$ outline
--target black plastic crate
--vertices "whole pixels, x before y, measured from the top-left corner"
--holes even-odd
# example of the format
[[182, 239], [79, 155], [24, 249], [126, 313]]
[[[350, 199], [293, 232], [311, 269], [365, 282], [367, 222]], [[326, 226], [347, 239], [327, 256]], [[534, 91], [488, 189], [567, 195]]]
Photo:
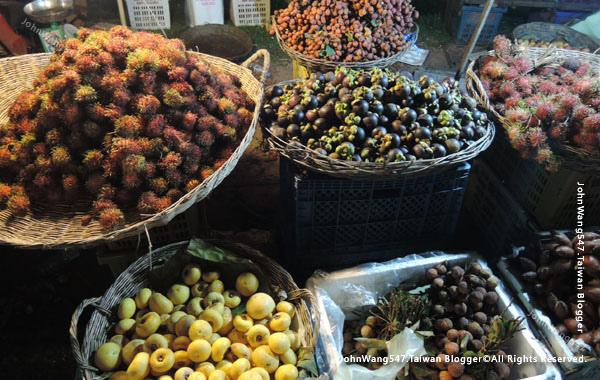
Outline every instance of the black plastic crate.
[[326, 269], [391, 258], [403, 253], [443, 248], [451, 241], [462, 205], [471, 166], [467, 163], [440, 173], [411, 179], [379, 180], [346, 180], [310, 173], [299, 169], [287, 160], [282, 159], [280, 166], [281, 229], [284, 260], [292, 269], [300, 267]]

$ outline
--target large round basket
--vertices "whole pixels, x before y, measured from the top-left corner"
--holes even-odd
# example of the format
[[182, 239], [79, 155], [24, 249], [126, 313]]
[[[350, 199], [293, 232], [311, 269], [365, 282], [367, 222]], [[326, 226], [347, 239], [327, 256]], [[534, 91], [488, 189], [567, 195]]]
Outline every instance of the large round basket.
[[[207, 197], [233, 169], [253, 138], [258, 120], [258, 116], [263, 96], [264, 82], [270, 62], [269, 53], [265, 50], [259, 50], [240, 66], [234, 64], [224, 59], [198, 53], [190, 52], [202, 58], [209, 64], [227, 72], [240, 80], [242, 88], [255, 103], [254, 115], [251, 125], [237, 148], [222, 167], [217, 170], [194, 189], [186, 194], [168, 208], [154, 215], [142, 215], [134, 209], [124, 211], [126, 224], [118, 230], [109, 232], [103, 229], [97, 221], [93, 221], [86, 226], [82, 226], [82, 219], [89, 208], [90, 200], [83, 200], [74, 205], [58, 204], [33, 204], [31, 212], [23, 217], [12, 218], [8, 210], [0, 211], [0, 244], [9, 244], [25, 248], [55, 249], [76, 246], [86, 246], [109, 242], [138, 234], [145, 229], [167, 224], [177, 215], [185, 211], [194, 204]], [[51, 54], [44, 53], [1, 59], [0, 64], [0, 125], [8, 122], [8, 108], [23, 91], [31, 88], [31, 82], [50, 60]], [[261, 79], [256, 79], [247, 65], [260, 59], [263, 60]]]
[[[407, 36], [409, 42], [404, 49], [391, 56], [384, 58], [375, 60], [360, 62], [340, 62], [314, 58], [305, 55], [289, 47], [282, 38], [277, 27], [275, 28], [276, 38], [282, 50], [295, 61], [312, 71], [322, 71], [320, 72], [332, 71], [341, 66], [357, 70], [363, 69], [382, 68], [388, 67], [400, 61], [406, 52], [417, 40], [419, 32], [419, 27], [415, 22], [412, 33]], [[275, 18], [273, 17], [271, 22], [275, 23]]]
[[[171, 283], [160, 273], [156, 273], [158, 267], [170, 265], [180, 271], [187, 262], [192, 261], [215, 269], [215, 263], [202, 260], [185, 253], [190, 241], [186, 241], [172, 244], [151, 252], [135, 261], [129, 268], [119, 275], [103, 296], [84, 300], [74, 311], [69, 332], [74, 357], [83, 374], [83, 380], [98, 379], [100, 372], [94, 366], [93, 353], [110, 338], [108, 334], [116, 319], [116, 310], [123, 299], [134, 295], [143, 288], [152, 286], [153, 282], [165, 280], [167, 284]], [[295, 305], [297, 312], [293, 322], [298, 324], [298, 331], [304, 348], [314, 351], [317, 335], [317, 328], [314, 298], [311, 292], [305, 289], [299, 289], [289, 273], [274, 261], [261, 253], [247, 246], [237, 243], [221, 241], [207, 241], [205, 242], [224, 250], [240, 259], [248, 261], [262, 273], [261, 281], [266, 281], [267, 285], [287, 292], [287, 300]], [[78, 326], [81, 315], [88, 306], [92, 306], [94, 310], [86, 327], [83, 339], [79, 344], [78, 333]], [[221, 273], [225, 276], [227, 272], [221, 268]], [[236, 275], [233, 270], [229, 275]]]
[[[486, 134], [465, 149], [453, 154], [438, 158], [399, 162], [386, 162], [382, 163], [350, 161], [336, 159], [320, 154], [298, 142], [291, 143], [274, 135], [266, 125], [261, 124], [266, 135], [269, 148], [292, 161], [296, 164], [309, 170], [338, 178], [355, 179], [386, 179], [396, 177], [408, 178], [444, 171], [474, 158], [489, 147], [495, 135], [494, 123], [489, 122], [486, 129]], [[280, 87], [297, 82], [297, 79], [278, 83]]]
[[[559, 67], [567, 58], [576, 58], [583, 62], [589, 63], [596, 74], [600, 73], [600, 56], [594, 54], [572, 50], [552, 48], [542, 48], [524, 47], [524, 52], [533, 62], [533, 69], [542, 66]], [[556, 142], [551, 143], [553, 152], [562, 159], [562, 167], [576, 171], [589, 173], [600, 174], [600, 156], [578, 147], [563, 144]], [[494, 120], [498, 121], [506, 130], [511, 126], [510, 121], [496, 111], [491, 104], [486, 92], [479, 78], [475, 72], [478, 68], [481, 59], [472, 59], [468, 66], [466, 73], [466, 87], [470, 95], [478, 101], [479, 105], [483, 107]], [[491, 56], [495, 55], [494, 51], [489, 51], [486, 55]]]
[[542, 22], [533, 22], [531, 23], [522, 24], [513, 29], [513, 38], [519, 40], [528, 40], [532, 39], [536, 41], [542, 41], [546, 42], [561, 41], [567, 42], [572, 47], [578, 49], [588, 48], [590, 51], [594, 51], [600, 47], [592, 38], [567, 26]]

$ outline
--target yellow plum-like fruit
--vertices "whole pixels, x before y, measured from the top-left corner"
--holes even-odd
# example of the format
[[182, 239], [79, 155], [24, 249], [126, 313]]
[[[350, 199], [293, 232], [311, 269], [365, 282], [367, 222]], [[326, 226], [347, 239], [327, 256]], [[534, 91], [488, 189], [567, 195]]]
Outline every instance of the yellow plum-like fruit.
[[275, 308], [275, 303], [272, 297], [265, 293], [254, 293], [250, 298], [247, 303], [246, 308], [248, 314], [255, 320], [259, 320], [268, 317], [272, 312]]
[[188, 331], [188, 335], [191, 340], [203, 339], [207, 340], [211, 337], [212, 333], [212, 327], [208, 321], [200, 319], [193, 322], [190, 326]]
[[222, 336], [226, 336], [233, 328], [233, 318], [231, 309], [227, 307], [225, 307], [223, 313], [222, 312], [223, 322], [223, 326], [218, 331], [218, 333]]
[[172, 313], [174, 306], [171, 300], [160, 293], [155, 293], [150, 297], [149, 304], [149, 308], [153, 311], [159, 314]]
[[290, 349], [291, 344], [288, 337], [284, 333], [278, 332], [273, 334], [269, 337], [268, 342], [269, 347], [274, 353], [279, 355], [283, 354]]
[[275, 380], [296, 380], [298, 376], [298, 372], [297, 368], [293, 365], [289, 364], [286, 364], [278, 368], [275, 374]]
[[286, 301], [282, 301], [277, 304], [276, 308], [277, 312], [284, 312], [288, 314], [291, 318], [293, 318], [295, 314], [295, 306], [291, 303]]
[[254, 367], [256, 368], [253, 368], [249, 371], [258, 374], [260, 377], [261, 375], [262, 380], [270, 380], [270, 376], [268, 372], [263, 368], [259, 367]]
[[160, 325], [161, 321], [160, 315], [155, 312], [149, 312], [141, 319], [140, 323], [136, 324], [136, 332], [140, 337], [145, 338], [151, 335], [157, 331]]
[[126, 337], [120, 334], [112, 336], [109, 341], [115, 343], [121, 347], [121, 348], [125, 346], [129, 341]]
[[235, 358], [239, 359], [240, 358], [250, 359], [251, 353], [250, 349], [244, 344], [240, 343], [233, 343], [230, 348]]
[[136, 311], [136, 305], [134, 299], [130, 298], [126, 298], [125, 297], [119, 306], [117, 314], [119, 319], [129, 319], [133, 317]]
[[215, 292], [209, 292], [204, 299], [203, 303], [204, 303], [205, 308], [207, 308], [213, 304], [218, 303], [225, 304], [223, 295], [221, 293]]
[[240, 343], [246, 345], [248, 345], [247, 334], [234, 329], [227, 336], [229, 340], [233, 343]]
[[194, 362], [198, 363], [203, 362], [209, 359], [211, 355], [212, 348], [210, 343], [206, 340], [202, 339], [198, 339], [191, 342], [187, 349], [189, 359]]
[[131, 331], [135, 328], [136, 321], [133, 319], [123, 319], [119, 321], [115, 327], [115, 332], [120, 335], [124, 335]]
[[223, 315], [225, 308], [224, 304], [220, 302], [215, 302], [207, 307], [205, 310], [209, 310], [211, 309], [216, 310], [219, 314]]
[[223, 294], [225, 305], [231, 309], [234, 309], [241, 304], [241, 299], [240, 295], [237, 291], [233, 290], [226, 290]]
[[159, 348], [153, 352], [150, 357], [150, 362], [151, 370], [160, 373], [169, 371], [173, 366], [175, 362], [175, 357], [174, 353], [171, 349], [167, 348]]
[[190, 376], [186, 379], [189, 380], [207, 380], [207, 377], [202, 373], [196, 371], [189, 375]]
[[202, 280], [208, 283], [212, 283], [214, 281], [219, 279], [220, 277], [220, 272], [216, 271], [211, 271], [203, 273], [202, 278]]
[[282, 363], [287, 364], [296, 365], [297, 363], [297, 357], [293, 349], [289, 348], [284, 354], [279, 355], [279, 359], [280, 359]]
[[201, 314], [199, 318], [208, 322], [211, 326], [212, 331], [215, 332], [219, 331], [223, 326], [223, 318], [221, 314], [215, 309], [214, 308], [212, 309], [207, 309]]
[[155, 351], [160, 348], [167, 348], [169, 344], [167, 340], [163, 335], [154, 333], [147, 338], [146, 339], [144, 343], [144, 351], [149, 353], [151, 354]]
[[174, 284], [169, 288], [167, 292], [167, 296], [171, 301], [174, 305], [178, 305], [183, 304], [189, 299], [190, 293], [190, 289], [188, 286], [181, 284]]
[[252, 318], [247, 314], [240, 314], [235, 317], [233, 321], [234, 328], [238, 331], [245, 333], [246, 332], [254, 325], [254, 322]]
[[241, 359], [238, 359], [234, 362], [229, 370], [229, 376], [234, 380], [238, 380], [241, 374], [251, 369], [251, 365], [249, 360], [244, 358], [239, 358]]
[[182, 272], [182, 280], [186, 285], [191, 286], [200, 281], [202, 273], [201, 268], [198, 264], [190, 263], [185, 266]]
[[128, 380], [127, 372], [125, 371], [117, 371], [113, 373], [109, 379], [110, 380]]
[[259, 282], [257, 277], [253, 273], [248, 272], [240, 274], [237, 278], [235, 286], [237, 291], [243, 296], [248, 297], [254, 294], [258, 290], [259, 286]]
[[193, 297], [198, 297], [203, 298], [208, 294], [208, 290], [209, 284], [203, 281], [200, 282], [195, 284], [191, 287], [191, 292]]
[[187, 380], [189, 377], [194, 371], [192, 368], [188, 367], [182, 367], [178, 369], [177, 369], [174, 375], [174, 380]]
[[231, 343], [228, 338], [218, 338], [212, 345], [211, 352], [211, 357], [214, 362], [218, 362], [222, 360], [225, 354], [230, 347]]
[[269, 327], [274, 331], [281, 332], [285, 331], [290, 327], [291, 323], [291, 320], [290, 315], [284, 312], [277, 312], [271, 319], [269, 323]]
[[176, 324], [179, 320], [187, 315], [184, 311], [176, 311], [172, 313], [170, 318], [167, 322], [167, 327], [168, 331], [174, 334], [175, 332]]
[[217, 333], [213, 333], [209, 339], [208, 340], [211, 345], [215, 343], [214, 342], [220, 338], [222, 337]]
[[[263, 380], [263, 379], [260, 374], [251, 370], [246, 372], [245, 372], [237, 379], [240, 380]], [[266, 379], [269, 380], [269, 378]]]
[[227, 380], [227, 376], [225, 372], [217, 369], [211, 373], [208, 379], [209, 380]]
[[216, 368], [215, 367], [212, 363], [208, 362], [204, 362], [196, 365], [195, 371], [202, 373], [208, 378], [212, 372], [214, 372]]
[[224, 283], [220, 280], [216, 280], [212, 282], [211, 282], [208, 289], [210, 293], [211, 292], [223, 293], [225, 289], [224, 288]]
[[118, 367], [121, 361], [121, 347], [117, 344], [112, 342], [108, 342], [100, 346], [96, 352], [95, 357], [95, 362], [97, 367], [102, 370], [107, 372], [112, 371]]
[[175, 338], [172, 343], [172, 348], [174, 351], [178, 351], [182, 350], [186, 351], [189, 346], [191, 342], [190, 338], [186, 336], [180, 336], [176, 338]]
[[268, 341], [270, 337], [270, 331], [266, 326], [262, 325], [256, 325], [249, 329], [247, 335], [247, 339], [249, 344], [253, 349], [259, 346], [268, 344]]
[[175, 327], [175, 332], [177, 336], [187, 336], [189, 332], [190, 327], [196, 320], [196, 318], [192, 315], [186, 315], [178, 320]]
[[188, 314], [193, 315], [197, 317], [202, 313], [203, 309], [202, 305], [203, 299], [204, 298], [198, 297], [194, 297], [187, 303], [186, 310]]
[[137, 353], [127, 369], [128, 380], [143, 380], [149, 375], [150, 371], [150, 362], [149, 364], [150, 355], [145, 352]]
[[151, 289], [147, 288], [142, 288], [136, 295], [134, 299], [137, 309], [144, 309], [148, 307], [148, 303], [152, 293]]
[[140, 339], [133, 339], [123, 347], [121, 355], [123, 362], [127, 365], [129, 365], [133, 359], [138, 353], [143, 351], [144, 340]]
[[173, 380], [172, 376], [168, 375], [162, 375], [158, 377], [157, 380]]
[[135, 315], [134, 318], [137, 324], [138, 323], [139, 323], [145, 314], [146, 314], [151, 311], [150, 310], [146, 308], [144, 309], [138, 310]]
[[274, 373], [279, 366], [279, 358], [272, 352], [268, 346], [265, 345], [257, 347], [252, 353], [251, 356], [251, 361], [254, 366], [263, 368], [270, 374]]
[[178, 369], [184, 367], [189, 367], [192, 363], [188, 356], [188, 352], [183, 350], [179, 350], [174, 352], [175, 360], [173, 367], [174, 369]]

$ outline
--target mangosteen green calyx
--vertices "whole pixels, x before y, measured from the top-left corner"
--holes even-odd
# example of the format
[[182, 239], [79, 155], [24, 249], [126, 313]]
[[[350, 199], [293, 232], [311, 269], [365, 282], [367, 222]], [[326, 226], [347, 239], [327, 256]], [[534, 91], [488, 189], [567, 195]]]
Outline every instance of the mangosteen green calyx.
[[269, 88], [265, 93], [265, 99], [261, 113], [261, 120], [275, 138], [288, 142], [294, 141], [320, 154], [341, 160], [373, 162], [398, 162], [427, 159], [435, 159], [456, 154], [472, 145], [487, 133], [489, 122], [485, 113], [478, 109], [476, 100], [462, 93], [453, 78], [446, 78], [439, 83], [426, 76], [413, 79], [406, 74], [394, 73], [380, 69], [358, 71], [339, 67], [335, 72], [315, 73], [305, 80]]

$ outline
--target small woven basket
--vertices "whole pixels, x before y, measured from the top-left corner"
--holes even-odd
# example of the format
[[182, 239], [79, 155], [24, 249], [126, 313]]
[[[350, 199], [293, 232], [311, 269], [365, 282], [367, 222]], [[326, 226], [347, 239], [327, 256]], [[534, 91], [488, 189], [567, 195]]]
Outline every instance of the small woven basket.
[[513, 29], [513, 38], [519, 40], [528, 40], [533, 39], [537, 41], [552, 42], [556, 40], [566, 42], [574, 48], [588, 48], [592, 51], [594, 51], [600, 47], [592, 38], [567, 26], [542, 22], [533, 22], [531, 23], [522, 24]]
[[[135, 210], [125, 210], [125, 226], [116, 231], [106, 232], [96, 220], [84, 226], [82, 220], [89, 208], [90, 200], [82, 200], [74, 205], [60, 204], [33, 204], [31, 212], [23, 217], [13, 218], [8, 210], [0, 210], [0, 244], [9, 244], [24, 248], [60, 249], [75, 246], [86, 246], [115, 241], [122, 238], [139, 234], [146, 229], [167, 224], [174, 217], [208, 196], [234, 168], [253, 138], [256, 128], [263, 95], [264, 83], [270, 62], [269, 53], [265, 50], [259, 50], [240, 66], [234, 64], [224, 59], [194, 52], [187, 52], [199, 56], [209, 64], [227, 72], [240, 80], [242, 88], [255, 103], [254, 115], [251, 125], [237, 148], [222, 167], [217, 170], [194, 189], [186, 194], [168, 208], [154, 215], [141, 215]], [[31, 82], [50, 60], [51, 54], [44, 53], [0, 59], [0, 125], [8, 122], [8, 109], [22, 92], [31, 88]], [[263, 60], [261, 79], [256, 79], [248, 66], [259, 59]]]
[[[282, 50], [295, 61], [312, 71], [319, 71], [323, 72], [332, 71], [341, 66], [357, 70], [388, 67], [400, 61], [400, 60], [413, 43], [417, 42], [419, 31], [419, 27], [415, 22], [412, 34], [413, 35], [404, 49], [389, 57], [380, 59], [362, 62], [342, 62], [319, 59], [307, 56], [289, 47], [282, 38], [277, 27], [275, 27], [276, 38]], [[276, 25], [274, 16], [271, 21]]]
[[[589, 63], [596, 74], [600, 72], [600, 56], [594, 54], [573, 50], [553, 48], [543, 48], [523, 47], [525, 54], [533, 61], [532, 70], [540, 66], [559, 67], [567, 58], [574, 58]], [[600, 174], [600, 156], [578, 147], [563, 144], [558, 142], [552, 141], [551, 146], [554, 153], [562, 159], [562, 167], [576, 171], [596, 174]], [[486, 92], [482, 84], [475, 71], [480, 62], [481, 55], [477, 59], [472, 59], [467, 68], [466, 75], [466, 87], [468, 92], [488, 113], [491, 117], [497, 121], [507, 130], [511, 125], [510, 121], [496, 111], [491, 104]], [[495, 56], [494, 51], [489, 51], [485, 56]]]
[[[116, 309], [124, 298], [132, 297], [143, 288], [151, 286], [150, 277], [153, 267], [163, 265], [178, 255], [184, 255], [184, 250], [188, 247], [189, 241], [185, 241], [166, 246], [147, 254], [136, 261], [125, 271], [120, 274], [115, 281], [107, 290], [103, 296], [86, 299], [77, 307], [73, 314], [69, 332], [72, 349], [75, 360], [82, 371], [84, 380], [99, 379], [99, 370], [93, 365], [93, 353], [110, 338], [108, 334], [116, 317]], [[261, 279], [273, 286], [283, 290], [287, 293], [287, 301], [295, 305], [296, 309], [295, 319], [299, 326], [298, 331], [304, 347], [314, 351], [318, 334], [318, 317], [314, 311], [315, 299], [310, 291], [298, 288], [290, 274], [278, 264], [258, 251], [242, 244], [222, 241], [207, 241], [208, 243], [232, 253], [238, 258], [247, 259], [259, 267], [265, 277]], [[89, 305], [95, 308], [86, 327], [84, 337], [80, 345], [78, 337], [78, 328], [79, 320], [83, 312]], [[193, 261], [199, 261], [194, 257], [189, 255]]]
[[[300, 143], [291, 144], [274, 135], [266, 125], [261, 124], [266, 135], [269, 148], [292, 161], [296, 164], [309, 170], [334, 177], [359, 180], [364, 179], [387, 179], [395, 177], [409, 178], [444, 171], [474, 158], [490, 146], [495, 134], [494, 124], [490, 122], [486, 129], [486, 134], [464, 150], [439, 158], [399, 162], [386, 162], [382, 163], [350, 161], [336, 159], [320, 154]], [[297, 82], [299, 80], [292, 80], [279, 83], [280, 87]]]

